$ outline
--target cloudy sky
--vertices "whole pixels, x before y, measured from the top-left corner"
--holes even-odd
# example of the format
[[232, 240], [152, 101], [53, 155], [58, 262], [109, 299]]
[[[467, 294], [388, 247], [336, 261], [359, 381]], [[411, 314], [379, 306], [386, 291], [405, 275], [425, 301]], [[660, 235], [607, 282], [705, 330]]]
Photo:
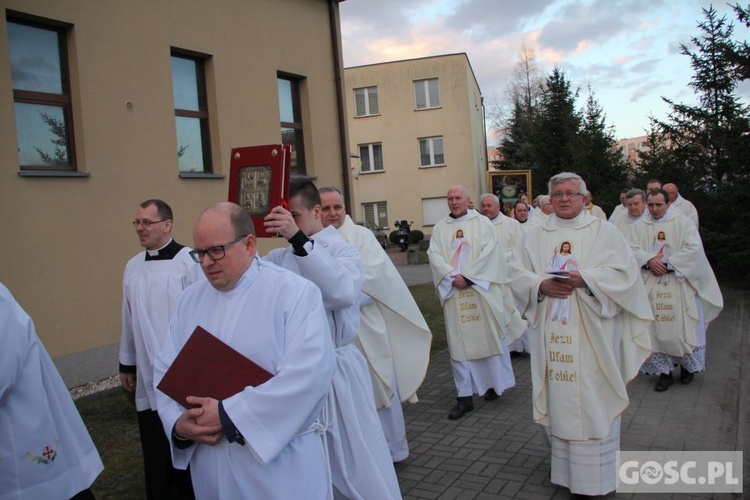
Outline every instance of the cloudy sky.
[[[676, 102], [695, 103], [695, 95], [687, 86], [692, 75], [688, 57], [679, 53], [680, 43], [690, 46], [690, 37], [699, 35], [697, 24], [705, 19], [701, 9], [710, 7], [711, 2], [698, 0], [347, 0], [340, 4], [344, 62], [346, 67], [450, 53], [466, 52], [478, 81], [488, 111], [504, 100], [509, 76], [524, 44], [535, 52], [546, 74], [556, 65], [562, 68], [575, 86], [581, 88], [579, 108], [583, 106], [590, 85], [618, 139], [645, 135], [649, 115], [664, 119], [668, 110], [661, 97], [666, 97]], [[748, 30], [737, 22], [729, 6], [724, 2], [713, 2], [715, 9], [735, 24], [735, 38], [748, 39]], [[750, 97], [750, 84], [739, 90], [744, 97]]]

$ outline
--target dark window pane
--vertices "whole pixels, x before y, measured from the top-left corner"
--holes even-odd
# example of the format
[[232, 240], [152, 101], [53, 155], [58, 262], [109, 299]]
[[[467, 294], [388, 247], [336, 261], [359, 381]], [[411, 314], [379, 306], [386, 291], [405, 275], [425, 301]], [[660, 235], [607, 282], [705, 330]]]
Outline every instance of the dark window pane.
[[68, 148], [69, 124], [63, 107], [16, 102], [14, 106], [20, 167], [70, 167], [70, 152]]
[[365, 89], [355, 89], [355, 116], [363, 116], [367, 114], [366, 110], [365, 95]]
[[60, 46], [60, 35], [56, 31], [10, 22], [7, 25], [8, 31], [12, 81], [14, 90], [22, 90], [56, 94], [63, 94], [67, 90], [64, 82], [61, 69]]
[[305, 175], [306, 171], [305, 168], [304, 147], [302, 130], [291, 128], [282, 127], [282, 143], [291, 145], [291, 166], [290, 171], [292, 175]]
[[379, 105], [377, 87], [372, 87], [368, 89], [369, 109], [369, 114], [379, 114]]
[[280, 121], [290, 123], [296, 123], [301, 121], [301, 114], [299, 110], [298, 99], [298, 86], [296, 81], [288, 79], [278, 78], [279, 107], [280, 113]]

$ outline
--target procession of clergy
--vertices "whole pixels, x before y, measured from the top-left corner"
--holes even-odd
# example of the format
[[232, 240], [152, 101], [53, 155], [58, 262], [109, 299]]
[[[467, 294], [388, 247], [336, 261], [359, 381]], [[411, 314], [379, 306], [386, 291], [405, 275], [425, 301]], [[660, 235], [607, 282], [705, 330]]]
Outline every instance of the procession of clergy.
[[[119, 364], [124, 389], [135, 392], [149, 498], [322, 498], [377, 499], [402, 497], [393, 465], [409, 455], [401, 403], [415, 402], [429, 362], [431, 333], [414, 300], [391, 261], [370, 231], [352, 222], [336, 187], [317, 188], [310, 180], [292, 180], [288, 208], [275, 206], [263, 221], [265, 231], [285, 238], [291, 245], [259, 257], [252, 217], [236, 204], [222, 202], [206, 207], [193, 227], [193, 250], [171, 239], [173, 212], [161, 199], [141, 202], [133, 224], [144, 250], [129, 261], [123, 278], [123, 328]], [[473, 209], [469, 191], [459, 184], [447, 190], [448, 215], [434, 226], [428, 253], [433, 279], [443, 310], [457, 400], [447, 417], [455, 421], [473, 410], [474, 393], [491, 402], [515, 384], [510, 352], [529, 352], [532, 367], [533, 419], [545, 428], [551, 447], [551, 481], [581, 495], [604, 495], [617, 488], [616, 457], [620, 440], [620, 417], [628, 405], [626, 386], [639, 372], [659, 376], [655, 390], [666, 390], [674, 383], [672, 371], [680, 364], [680, 382], [687, 383], [705, 368], [706, 327], [722, 309], [722, 297], [701, 245], [694, 207], [670, 184], [625, 191], [610, 220], [592, 202], [583, 179], [571, 172], [554, 175], [535, 209], [519, 200], [515, 220], [502, 214], [500, 200], [493, 194], [480, 195], [480, 212]], [[272, 374], [271, 380], [219, 400], [197, 393], [187, 398], [188, 409], [158, 389], [159, 383], [198, 325]], [[57, 492], [62, 477], [70, 494], [87, 490], [102, 467], [89, 436], [79, 437], [78, 457], [67, 456], [68, 474], [44, 476], [43, 467], [19, 472], [34, 493]], [[71, 404], [55, 418], [81, 421]], [[53, 438], [67, 431], [62, 427], [36, 430]], [[27, 315], [18, 328], [36, 335]], [[25, 315], [17, 304], [8, 309], [17, 319]], [[45, 391], [60, 393], [62, 383]], [[2, 401], [3, 412], [14, 399]]]
[[695, 207], [679, 195], [676, 185], [650, 181], [646, 190], [626, 189], [608, 222], [602, 209], [595, 205], [583, 179], [574, 173], [561, 173], [549, 179], [548, 194], [538, 197], [535, 209], [519, 198], [510, 217], [502, 214], [499, 197], [491, 193], [480, 195], [480, 213], [473, 209], [468, 190], [460, 184], [449, 189], [447, 199], [450, 213], [433, 227], [428, 253], [434, 281], [443, 309], [458, 402], [447, 417], [456, 420], [473, 410], [474, 393], [491, 402], [515, 384], [509, 352], [529, 353], [531, 359], [533, 419], [545, 428], [551, 447], [551, 482], [569, 489], [573, 495], [598, 496], [616, 491], [621, 416], [628, 405], [627, 383], [639, 373], [658, 376], [654, 389], [661, 393], [674, 384], [673, 370], [680, 365], [680, 380], [684, 385], [705, 369], [706, 328], [724, 307], [721, 293], [702, 246]]

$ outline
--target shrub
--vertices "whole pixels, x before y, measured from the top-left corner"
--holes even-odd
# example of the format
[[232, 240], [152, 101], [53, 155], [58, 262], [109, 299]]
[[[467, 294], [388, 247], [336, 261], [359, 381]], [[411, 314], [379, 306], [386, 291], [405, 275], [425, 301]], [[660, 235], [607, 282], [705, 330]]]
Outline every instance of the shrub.
[[413, 230], [411, 231], [410, 232], [410, 237], [411, 243], [418, 243], [424, 239], [424, 234], [422, 231], [418, 230]]
[[396, 229], [389, 234], [389, 241], [394, 244], [398, 244], [399, 242], [397, 234], [398, 232]]

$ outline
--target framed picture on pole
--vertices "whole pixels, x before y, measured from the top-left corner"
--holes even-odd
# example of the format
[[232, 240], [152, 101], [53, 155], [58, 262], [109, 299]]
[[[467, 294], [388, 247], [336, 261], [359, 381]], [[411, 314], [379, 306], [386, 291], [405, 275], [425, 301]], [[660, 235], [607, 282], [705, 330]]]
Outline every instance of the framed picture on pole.
[[526, 195], [529, 204], [532, 200], [532, 195], [531, 191], [532, 185], [531, 170], [507, 170], [503, 171], [492, 171], [487, 173], [487, 185], [490, 191], [500, 199], [501, 206], [505, 209], [510, 205], [511, 209], [522, 194]]

